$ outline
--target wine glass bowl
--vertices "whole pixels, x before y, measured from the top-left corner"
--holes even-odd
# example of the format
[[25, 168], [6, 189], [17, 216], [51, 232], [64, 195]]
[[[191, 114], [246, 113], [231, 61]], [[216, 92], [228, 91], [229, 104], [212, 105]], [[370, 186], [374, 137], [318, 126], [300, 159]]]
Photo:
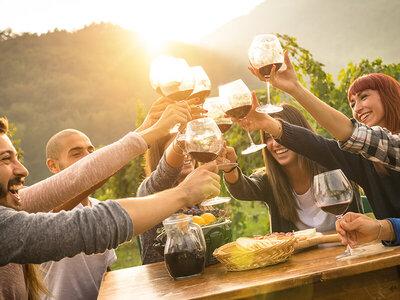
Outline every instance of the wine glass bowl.
[[207, 117], [212, 118], [216, 123], [223, 135], [226, 131], [228, 131], [229, 130], [233, 123], [231, 119], [225, 117], [225, 113], [221, 105], [221, 100], [220, 102], [219, 97], [213, 97], [211, 98], [207, 98], [204, 103], [203, 108], [207, 110]]
[[200, 98], [202, 104], [205, 100], [210, 94], [211, 90], [211, 82], [208, 76], [204, 70], [201, 66], [195, 66], [190, 68], [190, 70], [194, 79], [194, 88], [192, 93], [189, 97], [189, 99], [196, 98], [196, 97]]
[[152, 86], [158, 93], [176, 101], [187, 99], [193, 91], [194, 87], [194, 78], [189, 66], [183, 58], [178, 58], [167, 56], [161, 56], [152, 61], [150, 69], [150, 82]]
[[222, 101], [221, 105], [225, 114], [231, 117], [234, 117], [238, 119], [242, 119], [250, 112], [252, 104], [252, 99], [251, 92], [241, 79], [240, 79], [219, 87], [219, 96]]
[[338, 217], [341, 217], [342, 215], [347, 209], [353, 197], [353, 192], [351, 184], [340, 169], [334, 170], [319, 174], [314, 176], [313, 188], [315, 200], [316, 205], [322, 210], [328, 213], [333, 214]]
[[[219, 96], [221, 100], [221, 104], [222, 108], [226, 115], [233, 117], [237, 119], [243, 119], [250, 111], [252, 107], [252, 97], [251, 92], [245, 84], [241, 79], [240, 79], [219, 87]], [[260, 150], [266, 146], [266, 144], [260, 144], [258, 145], [254, 143], [248, 131], [246, 132], [250, 141], [250, 146], [241, 152], [246, 155]]]
[[270, 34], [262, 34], [254, 37], [249, 50], [249, 58], [251, 65], [255, 68], [265, 77], [269, 77], [273, 65], [275, 65], [277, 71], [282, 66], [284, 61], [283, 50], [280, 43], [278, 38], [274, 35]]
[[186, 150], [192, 158], [198, 161], [203, 163], [212, 161], [216, 159], [221, 150], [223, 145], [223, 141], [222, 134], [214, 120], [210, 118], [199, 118], [201, 119], [196, 119], [189, 122], [187, 124], [185, 136], [185, 146]]

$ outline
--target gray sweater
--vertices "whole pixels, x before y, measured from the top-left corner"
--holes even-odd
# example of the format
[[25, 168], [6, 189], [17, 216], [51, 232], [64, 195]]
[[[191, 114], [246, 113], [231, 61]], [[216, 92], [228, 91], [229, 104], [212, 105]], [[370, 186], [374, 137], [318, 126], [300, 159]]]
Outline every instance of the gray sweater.
[[29, 263], [39, 264], [51, 260], [57, 261], [64, 257], [71, 257], [82, 252], [86, 254], [101, 253], [108, 249], [116, 248], [121, 243], [131, 239], [134, 232], [133, 224], [129, 214], [115, 201], [109, 200], [92, 207], [87, 207], [70, 211], [64, 211], [57, 213], [41, 213], [31, 214], [0, 206], [0, 267], [10, 263], [24, 264]]
[[[181, 176], [182, 167], [178, 168], [174, 168], [168, 165], [164, 154], [157, 166], [156, 170], [151, 173], [151, 175], [142, 182], [138, 189], [137, 194], [140, 197], [149, 195], [171, 188], [176, 185], [176, 180]], [[157, 228], [163, 227], [161, 223], [140, 235], [141, 251], [142, 265], [163, 261], [163, 257], [159, 254], [153, 248], [153, 244], [154, 240], [157, 235]]]

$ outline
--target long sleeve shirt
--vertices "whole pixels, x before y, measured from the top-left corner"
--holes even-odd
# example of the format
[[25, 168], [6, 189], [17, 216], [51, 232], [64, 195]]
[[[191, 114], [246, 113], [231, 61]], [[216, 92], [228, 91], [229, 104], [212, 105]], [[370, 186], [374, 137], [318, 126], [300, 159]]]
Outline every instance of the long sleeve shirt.
[[351, 119], [353, 123], [353, 131], [351, 136], [347, 141], [339, 142], [339, 147], [343, 150], [353, 153], [359, 153], [368, 159], [374, 161], [381, 162], [393, 170], [400, 171], [400, 134], [393, 134], [388, 130], [379, 126], [369, 127], [365, 124], [359, 123], [355, 120]]
[[[145, 196], [149, 195], [171, 188], [175, 185], [177, 180], [180, 176], [183, 167], [178, 168], [174, 168], [170, 166], [167, 162], [164, 154], [161, 159], [157, 166], [156, 170], [153, 171], [150, 176], [145, 179], [141, 184], [138, 189], [137, 194], [139, 196]], [[163, 226], [161, 223], [146, 231], [140, 235], [142, 265], [163, 261], [163, 256], [153, 249], [154, 238], [155, 239], [157, 235], [157, 229]]]
[[335, 140], [328, 139], [318, 135], [307, 129], [281, 121], [283, 130], [281, 139], [277, 142], [290, 149], [315, 161], [329, 170], [342, 169], [347, 178], [353, 181], [362, 187], [374, 213], [377, 219], [381, 219], [393, 217], [400, 217], [400, 203], [399, 199], [400, 191], [400, 173], [393, 170], [387, 170], [389, 175], [384, 175], [378, 174], [374, 166], [373, 162], [367, 159], [360, 154], [354, 154], [341, 150]]
[[138, 155], [144, 153], [147, 149], [147, 144], [138, 134], [131, 132], [126, 135], [121, 139], [92, 153], [60, 172], [29, 187], [23, 189], [19, 191], [22, 203], [22, 210], [30, 212], [45, 212], [50, 210], [77, 196], [115, 173], [133, 158]]

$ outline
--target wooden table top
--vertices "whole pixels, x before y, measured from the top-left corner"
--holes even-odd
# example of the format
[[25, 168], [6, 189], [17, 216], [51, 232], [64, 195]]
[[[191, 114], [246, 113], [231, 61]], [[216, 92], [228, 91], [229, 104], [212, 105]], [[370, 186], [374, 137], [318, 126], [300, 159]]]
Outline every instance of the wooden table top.
[[393, 247], [393, 250], [366, 257], [361, 257], [342, 260], [338, 260], [334, 257], [346, 250], [341, 244], [331, 244], [321, 245], [317, 248], [310, 249], [294, 254], [285, 262], [263, 268], [238, 272], [227, 272], [223, 265], [219, 264], [207, 267], [202, 275], [182, 280], [174, 280], [168, 275], [164, 262], [119, 270], [106, 273], [101, 285], [98, 299], [104, 300], [117, 299], [176, 299], [227, 299], [245, 297], [283, 290], [317, 282], [388, 268], [400, 265], [400, 247]]

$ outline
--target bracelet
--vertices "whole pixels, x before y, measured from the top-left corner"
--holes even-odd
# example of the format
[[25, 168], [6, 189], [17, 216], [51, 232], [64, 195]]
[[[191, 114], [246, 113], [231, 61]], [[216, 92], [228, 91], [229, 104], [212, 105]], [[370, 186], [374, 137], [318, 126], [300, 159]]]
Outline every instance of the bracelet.
[[379, 240], [383, 226], [383, 224], [378, 220], [377, 219], [379, 226], [380, 224], [380, 226], [377, 238], [375, 239], [378, 240]]
[[230, 173], [235, 170], [238, 166], [236, 166], [232, 167], [229, 171], [223, 171], [225, 174]]

